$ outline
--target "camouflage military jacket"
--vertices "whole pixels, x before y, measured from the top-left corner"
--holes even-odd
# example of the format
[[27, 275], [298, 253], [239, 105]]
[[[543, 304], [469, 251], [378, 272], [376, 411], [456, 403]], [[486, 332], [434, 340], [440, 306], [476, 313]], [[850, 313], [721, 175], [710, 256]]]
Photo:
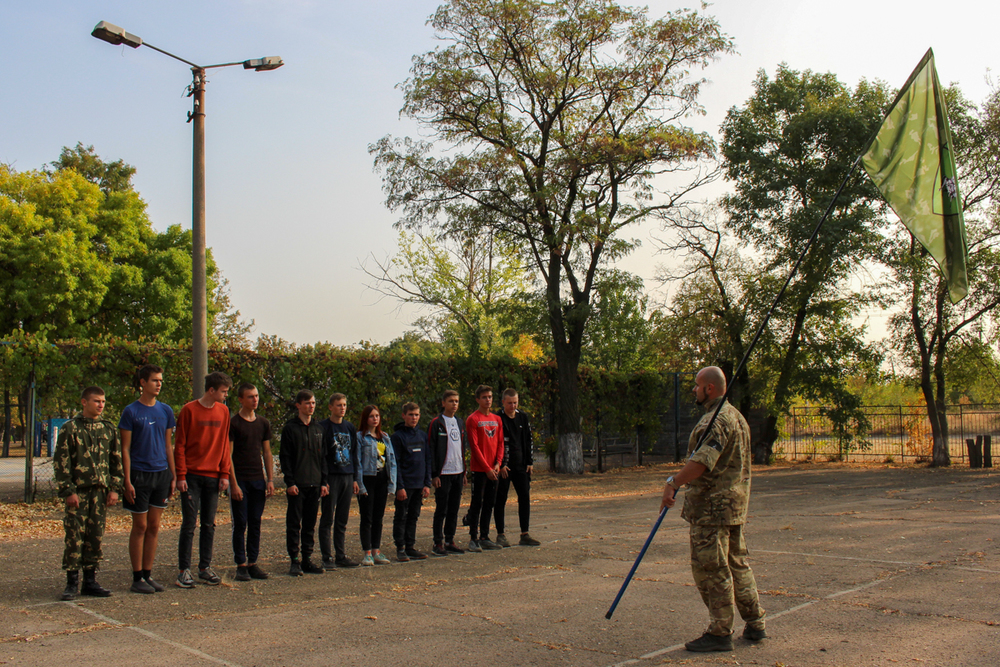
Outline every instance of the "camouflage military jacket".
[[693, 524], [702, 525], [737, 525], [745, 523], [750, 492], [751, 472], [751, 452], [750, 429], [742, 414], [727, 401], [723, 406], [710, 432], [698, 448], [698, 441], [705, 430], [720, 399], [716, 399], [705, 405], [706, 413], [697, 424], [690, 437], [688, 446], [689, 460], [705, 465], [707, 470], [702, 476], [691, 482], [685, 496], [682, 518]]
[[67, 497], [77, 492], [78, 488], [101, 486], [121, 493], [123, 485], [123, 468], [121, 450], [117, 430], [111, 421], [85, 418], [80, 414], [63, 426], [59, 434], [53, 460], [55, 477], [60, 497]]

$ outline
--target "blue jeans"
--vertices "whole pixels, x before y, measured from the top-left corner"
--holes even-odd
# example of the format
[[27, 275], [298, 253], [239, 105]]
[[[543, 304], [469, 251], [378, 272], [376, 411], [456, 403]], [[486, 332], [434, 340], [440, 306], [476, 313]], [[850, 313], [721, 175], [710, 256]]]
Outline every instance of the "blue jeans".
[[261, 519], [265, 505], [267, 485], [266, 480], [254, 480], [244, 481], [236, 480], [243, 495], [242, 500], [238, 501], [233, 498], [230, 491], [232, 519], [232, 541], [235, 561], [237, 565], [252, 564], [258, 562], [261, 528]]

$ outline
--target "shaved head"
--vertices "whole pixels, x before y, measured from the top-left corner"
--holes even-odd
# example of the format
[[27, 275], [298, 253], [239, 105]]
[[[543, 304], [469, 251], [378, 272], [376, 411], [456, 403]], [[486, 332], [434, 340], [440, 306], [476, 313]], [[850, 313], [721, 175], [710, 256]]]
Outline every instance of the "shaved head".
[[726, 392], [726, 381], [724, 373], [720, 368], [713, 366], [703, 368], [698, 373], [695, 380], [695, 391], [696, 401], [699, 405], [703, 405], [708, 402], [716, 398], [724, 396]]

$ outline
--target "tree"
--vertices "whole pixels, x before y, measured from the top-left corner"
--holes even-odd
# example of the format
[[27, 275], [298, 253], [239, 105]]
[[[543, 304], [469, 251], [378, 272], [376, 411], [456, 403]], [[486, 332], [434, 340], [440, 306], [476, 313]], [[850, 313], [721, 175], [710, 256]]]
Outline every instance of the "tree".
[[947, 407], [948, 396], [946, 379], [949, 362], [962, 355], [953, 348], [967, 333], [978, 330], [978, 335], [963, 346], [966, 350], [993, 353], [982, 341], [997, 339], [997, 318], [994, 312], [1000, 302], [1000, 169], [995, 157], [1000, 148], [1000, 90], [995, 89], [979, 109], [965, 98], [956, 86], [946, 90], [946, 101], [953, 127], [952, 137], [959, 175], [968, 243], [968, 268], [969, 292], [959, 304], [951, 303], [943, 276], [925, 251], [908, 232], [899, 231], [886, 256], [886, 261], [901, 288], [892, 295], [908, 303], [907, 310], [894, 316], [891, 322], [898, 342], [912, 360], [927, 409], [933, 437], [932, 464], [938, 466], [950, 465]]
[[[734, 367], [745, 351], [756, 328], [838, 188], [881, 120], [888, 98], [885, 87], [861, 81], [852, 91], [833, 75], [794, 71], [781, 64], [772, 80], [761, 70], [754, 84], [755, 92], [743, 108], [731, 108], [722, 127], [724, 170], [735, 191], [723, 198], [724, 229], [685, 214], [671, 222], [681, 238], [670, 247], [688, 251], [693, 259], [683, 278], [699, 282], [680, 291], [678, 307], [717, 321], [712, 329], [720, 346], [708, 352], [718, 365]], [[779, 435], [777, 425], [796, 395], [835, 403], [831, 414], [845, 438], [849, 436], [848, 423], [863, 422], [857, 398], [844, 383], [848, 376], [872, 369], [878, 352], [863, 341], [863, 329], [851, 321], [872, 298], [852, 288], [849, 279], [875, 258], [881, 248], [884, 204], [874, 186], [856, 175], [851, 178], [766, 328], [745, 377], [736, 378], [741, 408], [759, 407], [767, 413], [755, 450], [755, 459], [766, 462]], [[726, 266], [738, 271], [727, 275]]]
[[[701, 82], [690, 74], [732, 47], [714, 18], [682, 9], [650, 22], [645, 11], [622, 7], [609, 0], [450, 0], [429, 20], [446, 46], [415, 57], [410, 79], [403, 83], [404, 114], [420, 123], [430, 135], [430, 142], [384, 138], [369, 148], [383, 177], [388, 207], [404, 212], [400, 225], [414, 230], [428, 225], [450, 232], [468, 220], [486, 221], [499, 240], [521, 251], [544, 287], [545, 306], [558, 368], [559, 470], [583, 472], [578, 370], [599, 269], [630, 251], [634, 243], [624, 236], [629, 228], [653, 213], [673, 206], [704, 178], [701, 160], [713, 156], [712, 140], [681, 125], [684, 116], [699, 110], [696, 102]], [[696, 174], [693, 180], [666, 194], [656, 189], [665, 182], [677, 184], [686, 170]]]
[[516, 296], [527, 288], [523, 264], [514, 250], [497, 241], [490, 227], [463, 230], [461, 234], [432, 238], [419, 232], [400, 231], [397, 255], [384, 262], [372, 257], [375, 268], [363, 270], [376, 281], [369, 287], [403, 302], [430, 307], [431, 315], [418, 319], [416, 323], [424, 332], [476, 360], [488, 355], [500, 347], [506, 329], [503, 314], [506, 309], [515, 307]]

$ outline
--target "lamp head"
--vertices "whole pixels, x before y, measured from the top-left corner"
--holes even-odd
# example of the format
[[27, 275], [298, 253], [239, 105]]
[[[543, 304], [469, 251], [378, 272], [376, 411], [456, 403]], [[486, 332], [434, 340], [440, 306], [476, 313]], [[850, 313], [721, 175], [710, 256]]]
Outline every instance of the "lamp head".
[[277, 56], [271, 56], [248, 60], [243, 62], [244, 69], [253, 69], [256, 71], [267, 71], [276, 69], [280, 67], [284, 64], [281, 58]]
[[123, 28], [109, 23], [104, 20], [97, 24], [92, 32], [92, 36], [112, 44], [117, 45], [124, 44], [133, 48], [137, 48], [142, 45], [142, 39], [139, 37], [126, 32]]

